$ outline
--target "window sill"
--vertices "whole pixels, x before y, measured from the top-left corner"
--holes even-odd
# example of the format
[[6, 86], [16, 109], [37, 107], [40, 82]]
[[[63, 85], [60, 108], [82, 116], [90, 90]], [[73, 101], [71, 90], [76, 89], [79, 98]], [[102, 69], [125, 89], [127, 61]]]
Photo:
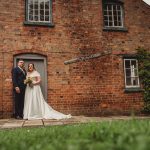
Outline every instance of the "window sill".
[[136, 87], [138, 88], [126, 88], [125, 87], [124, 92], [127, 93], [139, 92], [143, 92], [145, 90], [140, 88]]
[[30, 22], [26, 21], [25, 20], [24, 25], [31, 26], [41, 26], [50, 27], [54, 27], [54, 24], [50, 23], [38, 22]]
[[124, 27], [119, 27], [121, 28], [117, 27], [105, 27], [104, 26], [103, 31], [110, 31], [114, 32], [112, 31], [117, 32], [128, 32], [128, 29]]

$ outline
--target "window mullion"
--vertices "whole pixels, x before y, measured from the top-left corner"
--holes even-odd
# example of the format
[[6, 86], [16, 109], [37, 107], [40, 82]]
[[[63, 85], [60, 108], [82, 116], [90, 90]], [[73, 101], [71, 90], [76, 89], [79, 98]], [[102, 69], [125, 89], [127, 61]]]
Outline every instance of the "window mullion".
[[45, 21], [45, 12], [46, 14], [45, 7], [45, 0], [44, 1], [44, 23]]
[[33, 0], [33, 21], [35, 21], [35, 0]]
[[136, 60], [137, 72], [138, 82], [138, 86], [140, 84], [139, 80], [139, 76], [138, 67], [138, 60]]
[[31, 0], [26, 1], [28, 2], [27, 5], [28, 9], [27, 7], [28, 11], [27, 10], [28, 13], [28, 20], [30, 20], [29, 16], [30, 10], [30, 5], [29, 1]]
[[111, 5], [112, 7], [112, 24], [114, 28], [114, 11], [113, 6], [114, 6], [116, 5]]
[[127, 70], [125, 65], [126, 61], [124, 58], [124, 67], [125, 79], [125, 87], [127, 85], [127, 81], [126, 70]]
[[123, 9], [121, 5], [120, 8], [121, 12], [120, 10], [121, 17], [120, 15], [121, 19], [121, 21], [120, 19], [122, 28], [123, 26]]
[[49, 20], [51, 23], [51, 14], [50, 16], [51, 9], [50, 11], [51, 7], [51, 2], [49, 0]]
[[131, 63], [131, 59], [130, 61], [130, 66], [131, 78], [131, 84], [133, 87], [133, 69]]
[[38, 21], [40, 21], [40, 1], [38, 1]]
[[120, 10], [116, 9], [117, 13], [116, 12], [117, 18], [117, 26], [119, 26], [119, 18], [118, 20], [119, 16], [119, 11]]
[[108, 5], [106, 5], [107, 7], [107, 11], [106, 9], [107, 13], [108, 21], [108, 27], [109, 25], [109, 16]]

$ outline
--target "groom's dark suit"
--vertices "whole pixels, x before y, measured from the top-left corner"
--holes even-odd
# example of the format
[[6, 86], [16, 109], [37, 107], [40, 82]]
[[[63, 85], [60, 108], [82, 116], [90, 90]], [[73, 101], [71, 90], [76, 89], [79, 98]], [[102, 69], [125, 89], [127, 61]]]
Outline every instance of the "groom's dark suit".
[[[21, 117], [22, 119], [23, 115], [24, 101], [25, 90], [26, 86], [26, 84], [25, 86], [24, 81], [26, 78], [26, 71], [21, 69], [22, 68], [17, 67], [15, 68], [13, 68], [12, 73], [13, 88], [14, 92], [15, 108], [15, 117]], [[17, 87], [19, 87], [20, 91], [20, 93], [17, 93], [15, 89]]]

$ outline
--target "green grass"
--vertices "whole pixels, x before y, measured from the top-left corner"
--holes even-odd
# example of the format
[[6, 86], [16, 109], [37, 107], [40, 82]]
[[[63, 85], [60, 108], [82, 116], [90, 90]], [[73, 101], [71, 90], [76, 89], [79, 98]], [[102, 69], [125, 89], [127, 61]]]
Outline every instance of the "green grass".
[[37, 128], [26, 128], [11, 130], [0, 130], [0, 150], [150, 150], [150, 120], [131, 120], [129, 121], [109, 121], [97, 123], [82, 124], [63, 126], [56, 126]]

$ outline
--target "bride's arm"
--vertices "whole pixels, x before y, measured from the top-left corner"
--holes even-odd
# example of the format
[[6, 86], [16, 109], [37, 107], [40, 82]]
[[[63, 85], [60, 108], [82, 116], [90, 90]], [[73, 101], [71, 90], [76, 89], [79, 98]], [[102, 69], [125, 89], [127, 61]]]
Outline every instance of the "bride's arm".
[[37, 80], [33, 82], [33, 85], [37, 85], [40, 84], [41, 80], [41, 77], [39, 76], [37, 76], [36, 79]]

